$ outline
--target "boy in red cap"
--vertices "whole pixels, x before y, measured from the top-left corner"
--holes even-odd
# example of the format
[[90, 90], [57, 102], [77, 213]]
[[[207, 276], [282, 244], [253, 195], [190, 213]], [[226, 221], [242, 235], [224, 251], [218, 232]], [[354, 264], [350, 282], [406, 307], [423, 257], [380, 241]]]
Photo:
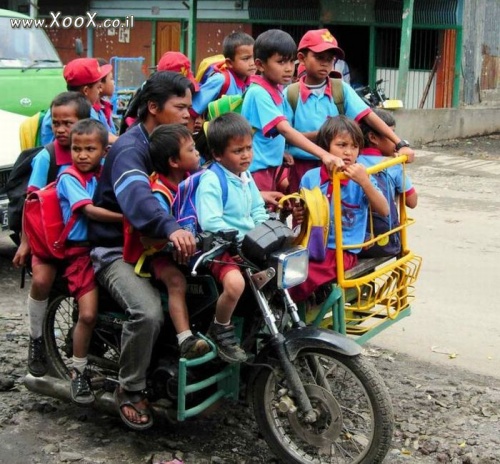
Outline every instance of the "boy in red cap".
[[[107, 76], [112, 70], [112, 66], [108, 64], [100, 66], [98, 60], [94, 58], [78, 58], [71, 61], [64, 67], [63, 76], [66, 81], [68, 91], [77, 91], [83, 94], [89, 101], [92, 106], [100, 100], [101, 86], [101, 80]], [[42, 122], [41, 131], [41, 141], [44, 146], [54, 140], [54, 135], [52, 131], [51, 114], [47, 112]], [[91, 118], [100, 120], [99, 116], [96, 110], [92, 107], [91, 112]], [[109, 134], [109, 143], [113, 143], [117, 138], [114, 134]]]
[[168, 71], [177, 72], [188, 78], [193, 84], [196, 93], [199, 89], [199, 85], [194, 76], [191, 69], [191, 65], [190, 61], [187, 56], [180, 52], [176, 51], [170, 51], [163, 54], [160, 60], [157, 65], [157, 71]]
[[[299, 80], [299, 96], [292, 120], [294, 128], [311, 140], [315, 140], [317, 132], [323, 123], [329, 118], [339, 115], [339, 111], [334, 101], [332, 93], [332, 87], [329, 83], [335, 60], [345, 58], [344, 52], [338, 45], [337, 41], [327, 28], [307, 31], [299, 42], [297, 57], [300, 63], [299, 68], [304, 67], [305, 73]], [[394, 142], [397, 151], [410, 157], [410, 162], [414, 155], [407, 142], [399, 138], [363, 101], [347, 83], [342, 82], [344, 112], [346, 116], [358, 122], [362, 120], [378, 133]], [[320, 163], [317, 158], [296, 146], [289, 144], [286, 151], [294, 157], [294, 163], [290, 169], [290, 191], [297, 191], [302, 177], [311, 168], [318, 167]], [[285, 92], [289, 101], [288, 94], [291, 88], [287, 88]]]

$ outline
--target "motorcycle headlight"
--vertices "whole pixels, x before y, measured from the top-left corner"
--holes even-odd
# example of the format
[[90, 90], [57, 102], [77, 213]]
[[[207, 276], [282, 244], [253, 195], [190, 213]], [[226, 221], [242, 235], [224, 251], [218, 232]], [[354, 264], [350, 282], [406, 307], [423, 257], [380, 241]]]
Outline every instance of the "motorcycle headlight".
[[306, 280], [308, 273], [308, 250], [302, 247], [295, 247], [282, 252], [276, 252], [271, 255], [271, 261], [277, 272], [277, 286], [281, 289], [287, 289], [298, 285]]

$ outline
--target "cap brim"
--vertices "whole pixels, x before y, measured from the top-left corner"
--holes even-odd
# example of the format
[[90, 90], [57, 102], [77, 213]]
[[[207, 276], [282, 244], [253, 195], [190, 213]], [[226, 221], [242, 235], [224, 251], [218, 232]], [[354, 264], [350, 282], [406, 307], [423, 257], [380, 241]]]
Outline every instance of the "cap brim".
[[328, 43], [325, 42], [318, 45], [311, 47], [307, 47], [307, 48], [315, 53], [320, 53], [329, 50], [333, 50], [336, 56], [341, 59], [343, 60], [345, 57], [344, 51], [340, 48]]
[[332, 78], [337, 78], [341, 79], [343, 78], [342, 73], [336, 70], [332, 70], [331, 72], [330, 70], [329, 77]]
[[112, 70], [113, 68], [111, 64], [105, 64], [101, 66], [100, 67], [101, 72], [100, 79], [101, 79], [108, 75]]

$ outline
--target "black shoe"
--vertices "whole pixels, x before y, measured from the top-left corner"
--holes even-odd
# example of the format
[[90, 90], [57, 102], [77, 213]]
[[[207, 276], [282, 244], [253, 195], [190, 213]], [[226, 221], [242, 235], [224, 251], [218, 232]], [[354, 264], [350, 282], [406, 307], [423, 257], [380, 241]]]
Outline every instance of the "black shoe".
[[224, 325], [212, 323], [209, 328], [207, 335], [215, 342], [218, 348], [218, 354], [221, 359], [229, 363], [234, 363], [245, 362], [247, 359], [247, 355], [244, 350], [240, 347], [234, 331], [234, 327], [232, 324]]
[[201, 357], [210, 351], [210, 346], [205, 340], [194, 335], [192, 335], [185, 340], [184, 340], [180, 346], [180, 358], [191, 359]]
[[90, 384], [89, 379], [86, 372], [82, 373], [74, 368], [70, 371], [71, 378], [70, 393], [72, 401], [77, 404], [84, 405], [92, 403], [96, 400]]
[[29, 340], [28, 369], [29, 373], [35, 377], [41, 377], [46, 374], [48, 369], [45, 348], [43, 337], [41, 337], [34, 339], [30, 336]]

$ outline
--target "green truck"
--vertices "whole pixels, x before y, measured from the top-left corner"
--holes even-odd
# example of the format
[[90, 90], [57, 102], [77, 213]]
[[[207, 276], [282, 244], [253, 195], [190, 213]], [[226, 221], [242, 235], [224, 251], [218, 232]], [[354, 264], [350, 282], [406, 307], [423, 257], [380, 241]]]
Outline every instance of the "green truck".
[[0, 150], [0, 217], [2, 230], [8, 229], [7, 218], [7, 197], [2, 191], [16, 158], [20, 151], [19, 136], [19, 126], [25, 118], [49, 107], [52, 100], [58, 93], [66, 90], [66, 84], [63, 75], [63, 65], [54, 47], [44, 30], [32, 23], [33, 19], [13, 11], [0, 9], [0, 132], [2, 136]]

